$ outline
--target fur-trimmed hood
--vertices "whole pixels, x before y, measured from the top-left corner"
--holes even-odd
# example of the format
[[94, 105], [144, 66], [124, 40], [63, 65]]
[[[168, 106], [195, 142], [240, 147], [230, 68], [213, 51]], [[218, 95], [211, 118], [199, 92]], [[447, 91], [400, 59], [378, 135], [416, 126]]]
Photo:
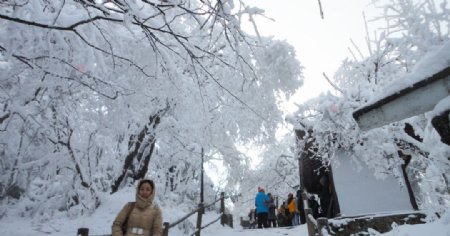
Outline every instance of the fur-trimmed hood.
[[[155, 185], [153, 181], [148, 179], [144, 179], [140, 180], [136, 188], [136, 195], [135, 193], [136, 201], [136, 206], [141, 209], [142, 209], [150, 205], [152, 205], [156, 194], [156, 190]], [[145, 182], [149, 182], [152, 187], [153, 190], [151, 194], [148, 198], [145, 199], [140, 196], [139, 195], [139, 186]]]
[[[115, 219], [112, 226], [112, 236], [125, 236], [122, 232], [122, 227], [126, 227], [127, 231], [126, 236], [162, 236], [162, 213], [159, 207], [153, 202], [156, 194], [155, 185], [153, 181], [147, 179], [139, 180], [136, 190], [136, 202], [133, 206], [132, 202], [126, 204], [119, 213]], [[145, 199], [138, 195], [139, 191], [139, 186], [145, 182], [148, 182], [153, 188], [153, 190], [149, 197]], [[137, 233], [132, 230], [134, 228], [135, 230], [139, 230], [142, 232]]]

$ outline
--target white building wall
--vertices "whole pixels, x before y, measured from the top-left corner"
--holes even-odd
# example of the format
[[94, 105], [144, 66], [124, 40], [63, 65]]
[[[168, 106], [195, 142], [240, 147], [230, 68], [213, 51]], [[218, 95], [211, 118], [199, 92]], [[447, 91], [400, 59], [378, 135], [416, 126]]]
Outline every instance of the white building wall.
[[360, 167], [343, 151], [338, 151], [339, 164], [332, 166], [335, 189], [337, 193], [340, 208], [342, 216], [353, 216], [371, 213], [380, 213], [404, 211], [410, 211], [414, 210], [410, 202], [407, 188], [402, 178], [403, 186], [393, 176], [383, 179], [376, 179], [372, 170], [367, 167], [365, 163], [359, 162]]

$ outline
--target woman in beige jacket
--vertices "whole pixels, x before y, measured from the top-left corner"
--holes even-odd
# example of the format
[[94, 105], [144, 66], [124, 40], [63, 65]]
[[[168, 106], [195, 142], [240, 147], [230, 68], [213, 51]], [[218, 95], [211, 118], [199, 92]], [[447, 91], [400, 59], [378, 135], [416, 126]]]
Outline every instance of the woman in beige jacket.
[[[134, 204], [130, 203], [126, 204], [117, 216], [112, 225], [112, 236], [162, 236], [162, 216], [160, 208], [153, 202], [155, 195], [155, 185], [152, 180], [144, 179], [138, 183], [136, 194], [136, 201]], [[127, 221], [127, 229], [124, 235], [122, 231], [122, 225]], [[129, 213], [128, 220], [126, 218]]]

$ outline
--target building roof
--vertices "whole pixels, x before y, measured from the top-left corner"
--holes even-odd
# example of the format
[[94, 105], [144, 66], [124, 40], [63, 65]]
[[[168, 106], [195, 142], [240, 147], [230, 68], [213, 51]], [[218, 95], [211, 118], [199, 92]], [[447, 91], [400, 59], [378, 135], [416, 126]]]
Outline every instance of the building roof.
[[382, 98], [353, 112], [353, 116], [362, 130], [366, 130], [382, 126], [390, 123], [421, 114], [431, 110], [443, 99], [450, 95], [450, 66], [445, 68], [429, 77], [422, 79], [408, 87], [402, 89], [392, 94]]

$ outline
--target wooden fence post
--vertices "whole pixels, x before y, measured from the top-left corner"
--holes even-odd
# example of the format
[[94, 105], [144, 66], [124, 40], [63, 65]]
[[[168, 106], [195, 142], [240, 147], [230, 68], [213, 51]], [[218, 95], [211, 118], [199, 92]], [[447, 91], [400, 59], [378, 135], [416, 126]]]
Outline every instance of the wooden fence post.
[[225, 193], [223, 192], [221, 192], [221, 202], [220, 209], [220, 213], [225, 213], [225, 202], [224, 204], [225, 197]]
[[233, 215], [232, 214], [228, 214], [228, 224], [232, 229], [233, 227]]
[[87, 228], [78, 228], [77, 235], [78, 236], [88, 236], [89, 234], [89, 229]]
[[306, 192], [302, 192], [302, 197], [304, 205], [305, 210], [306, 208], [310, 208], [309, 204], [308, 203], [308, 196]]
[[205, 204], [201, 203], [197, 206], [199, 207], [197, 220], [196, 231], [195, 235], [198, 236], [200, 236], [200, 233], [202, 225], [202, 216], [204, 212], [204, 205]]
[[164, 222], [163, 225], [164, 226], [163, 231], [163, 236], [168, 236], [169, 228], [169, 222]]
[[324, 228], [329, 232], [328, 225], [328, 219], [323, 217], [321, 217], [317, 219], [318, 229], [319, 236], [323, 236], [322, 231], [323, 227]]
[[225, 220], [225, 208], [224, 197], [225, 193], [223, 192], [221, 192], [220, 208], [221, 218], [221, 225], [224, 226], [226, 218]]
[[308, 232], [308, 236], [315, 236], [315, 228], [313, 224], [309, 218], [308, 215], [312, 215], [312, 210], [310, 208], [306, 208], [305, 210], [305, 214], [307, 226]]

